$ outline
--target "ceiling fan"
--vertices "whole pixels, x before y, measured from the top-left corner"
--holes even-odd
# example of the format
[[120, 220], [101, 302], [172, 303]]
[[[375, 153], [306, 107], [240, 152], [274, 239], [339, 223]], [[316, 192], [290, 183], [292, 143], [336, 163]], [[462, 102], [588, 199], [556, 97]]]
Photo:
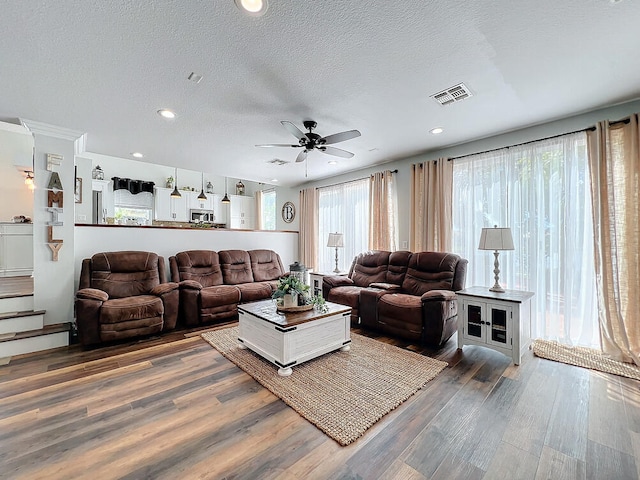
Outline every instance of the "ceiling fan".
[[345, 150], [326, 145], [334, 144], [354, 138], [358, 137], [362, 134], [357, 130], [350, 130], [323, 137], [313, 132], [317, 125], [316, 121], [307, 120], [302, 123], [307, 130], [309, 131], [305, 133], [292, 123], [287, 121], [281, 121], [281, 124], [298, 139], [299, 144], [267, 144], [255, 145], [258, 147], [284, 147], [303, 148], [296, 158], [296, 162], [302, 162], [306, 160], [308, 152], [315, 149], [327, 154], [344, 158], [352, 158], [354, 154]]

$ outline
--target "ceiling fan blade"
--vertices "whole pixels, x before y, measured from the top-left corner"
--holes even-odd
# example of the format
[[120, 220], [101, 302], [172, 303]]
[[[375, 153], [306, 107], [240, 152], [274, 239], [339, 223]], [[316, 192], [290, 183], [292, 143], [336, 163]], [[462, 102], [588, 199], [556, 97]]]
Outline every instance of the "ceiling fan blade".
[[302, 162], [306, 160], [307, 156], [308, 150], [305, 149], [299, 153], [296, 159], [296, 163]]
[[293, 147], [295, 148], [302, 147], [302, 145], [284, 144], [261, 144], [257, 145], [254, 146], [258, 147]]
[[321, 146], [323, 147], [318, 147], [318, 150], [322, 151], [322, 152], [327, 154], [344, 158], [351, 158], [355, 155], [354, 154], [345, 150], [333, 147], [327, 147]]
[[361, 136], [361, 133], [357, 130], [352, 130], [330, 135], [324, 138], [323, 144], [333, 144], [348, 140], [354, 138]]
[[296, 126], [292, 123], [288, 121], [281, 121], [281, 124], [291, 133], [299, 140], [307, 139], [304, 133]]

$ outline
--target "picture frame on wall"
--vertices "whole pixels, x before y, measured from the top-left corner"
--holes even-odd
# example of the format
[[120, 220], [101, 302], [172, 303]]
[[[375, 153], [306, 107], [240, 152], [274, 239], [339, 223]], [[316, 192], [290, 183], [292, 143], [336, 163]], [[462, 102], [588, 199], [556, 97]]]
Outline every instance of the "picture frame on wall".
[[75, 203], [82, 203], [82, 178], [76, 176], [75, 180], [75, 184], [74, 193]]

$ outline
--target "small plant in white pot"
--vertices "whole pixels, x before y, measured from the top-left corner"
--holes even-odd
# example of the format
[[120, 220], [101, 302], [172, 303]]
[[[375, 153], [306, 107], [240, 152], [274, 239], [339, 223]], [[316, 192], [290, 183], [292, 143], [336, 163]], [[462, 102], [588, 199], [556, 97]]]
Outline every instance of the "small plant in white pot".
[[276, 289], [272, 294], [272, 298], [276, 300], [278, 307], [289, 308], [307, 305], [311, 305], [319, 311], [327, 311], [326, 304], [321, 296], [312, 296], [309, 291], [310, 287], [302, 282], [298, 277], [291, 275], [280, 278]]

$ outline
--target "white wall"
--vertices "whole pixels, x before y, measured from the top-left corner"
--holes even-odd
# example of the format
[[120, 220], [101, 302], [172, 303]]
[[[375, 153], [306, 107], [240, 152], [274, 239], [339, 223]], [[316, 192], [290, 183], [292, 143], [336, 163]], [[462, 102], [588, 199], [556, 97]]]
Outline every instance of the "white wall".
[[542, 124], [500, 135], [474, 141], [444, 149], [431, 151], [411, 157], [393, 161], [373, 167], [350, 172], [346, 174], [301, 185], [299, 189], [325, 186], [366, 177], [378, 171], [399, 169], [396, 175], [398, 194], [398, 219], [400, 248], [404, 240], [410, 244], [411, 224], [410, 212], [411, 200], [411, 165], [443, 157], [455, 157], [477, 153], [488, 150], [536, 140], [551, 136], [562, 134], [594, 126], [597, 122], [605, 120], [615, 121], [640, 111], [640, 101], [634, 101], [593, 111], [567, 118]]
[[2, 188], [0, 188], [0, 222], [7, 222], [12, 221], [13, 216], [23, 215], [33, 218], [33, 191], [24, 183], [25, 175], [24, 170], [32, 170], [32, 156], [34, 140], [32, 135], [23, 126], [0, 122], [0, 177], [2, 181]]
[[211, 230], [138, 227], [78, 226], [75, 229], [75, 269], [74, 284], [77, 289], [82, 259], [87, 258], [98, 252], [132, 250], [152, 251], [164, 257], [167, 269], [169, 268], [168, 258], [181, 251], [203, 249], [218, 251], [232, 249], [250, 250], [255, 249], [270, 249], [276, 251], [280, 256], [286, 272], [290, 265], [298, 259], [298, 234], [286, 232], [244, 231], [217, 229]]
[[83, 157], [75, 157], [76, 173], [77, 177], [82, 178], [82, 192], [81, 203], [75, 203], [75, 223], [91, 223], [92, 219], [92, 180], [91, 175], [92, 167], [91, 160]]
[[[47, 135], [35, 130], [35, 146], [36, 188], [34, 196], [34, 308], [46, 310], [44, 323], [48, 325], [73, 321], [74, 283], [73, 273], [74, 267], [74, 141]], [[54, 227], [54, 238], [63, 240], [63, 245], [59, 253], [59, 258], [57, 262], [52, 261], [52, 253], [47, 244], [47, 223], [53, 218], [47, 210], [47, 188], [51, 175], [46, 169], [46, 153], [62, 155], [63, 160], [60, 166], [56, 168], [62, 182], [64, 206], [61, 218], [63, 225]]]

